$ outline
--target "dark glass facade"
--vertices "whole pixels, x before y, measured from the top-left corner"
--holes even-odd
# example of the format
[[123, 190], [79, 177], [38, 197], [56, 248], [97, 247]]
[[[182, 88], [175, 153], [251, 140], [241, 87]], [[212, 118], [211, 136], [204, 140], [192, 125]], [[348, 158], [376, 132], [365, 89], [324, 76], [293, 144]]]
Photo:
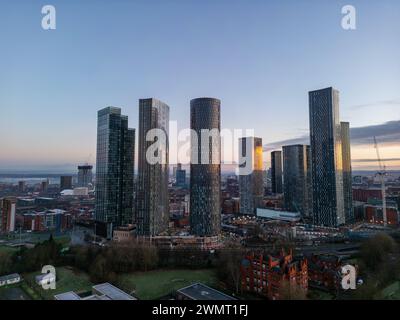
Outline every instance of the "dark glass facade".
[[135, 130], [128, 128], [128, 117], [121, 115], [121, 109], [113, 107], [108, 107], [98, 112], [97, 145], [96, 172], [96, 192], [95, 215], [96, 221], [105, 225], [107, 231], [105, 236], [108, 238], [112, 237], [112, 231], [114, 227], [125, 225], [133, 221], [134, 210], [133, 199]]
[[354, 215], [352, 201], [352, 175], [351, 158], [350, 135], [350, 126], [348, 122], [341, 122], [341, 137], [342, 145], [343, 179], [344, 205], [345, 213], [345, 220], [346, 224], [354, 222]]
[[274, 151], [272, 152], [271, 153], [271, 177], [272, 193], [279, 194], [283, 192], [282, 171], [282, 152], [280, 151]]
[[302, 217], [310, 217], [311, 215], [312, 200], [311, 179], [310, 145], [291, 145], [289, 146], [283, 146], [283, 179], [284, 201], [285, 207], [288, 211], [301, 213]]
[[[169, 129], [169, 106], [162, 102], [156, 99], [151, 98], [149, 99], [139, 99], [139, 158], [138, 167], [139, 173], [137, 189], [137, 213], [136, 217], [137, 227], [137, 233], [144, 236], [157, 235], [163, 232], [168, 228], [169, 216], [168, 182], [169, 172], [169, 143], [168, 139]], [[146, 141], [146, 134], [153, 129], [160, 129], [165, 134], [166, 138], [165, 143], [161, 142], [158, 151], [163, 160], [161, 163], [151, 164], [146, 157], [146, 153], [148, 149], [155, 141]]]
[[[199, 236], [214, 236], [220, 234], [221, 214], [221, 184], [220, 151], [221, 147], [220, 134], [220, 100], [212, 98], [199, 98], [190, 101], [191, 110], [192, 148], [190, 172], [190, 224], [192, 234]], [[202, 130], [214, 130], [217, 134], [215, 139], [207, 137], [207, 142], [205, 134], [202, 138]], [[206, 164], [203, 158], [209, 158]]]
[[60, 179], [60, 190], [72, 189], [72, 176], [61, 176]]
[[313, 224], [318, 225], [331, 227], [335, 227], [345, 224], [343, 186], [343, 176], [341, 132], [341, 127], [339, 119], [339, 92], [331, 87], [325, 89], [309, 92], [310, 131], [311, 153], [312, 180], [313, 196]]

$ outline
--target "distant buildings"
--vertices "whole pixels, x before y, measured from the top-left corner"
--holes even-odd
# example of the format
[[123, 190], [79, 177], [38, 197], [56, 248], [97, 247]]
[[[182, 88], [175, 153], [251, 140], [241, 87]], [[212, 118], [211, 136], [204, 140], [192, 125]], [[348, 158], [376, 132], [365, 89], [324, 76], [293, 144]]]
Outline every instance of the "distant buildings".
[[49, 180], [48, 179], [46, 180], [41, 182], [41, 190], [39, 190], [43, 193], [47, 193], [48, 191], [49, 184]]
[[[153, 98], [139, 100], [139, 151], [137, 197], [137, 212], [136, 219], [138, 235], [147, 236], [160, 234], [168, 228], [169, 216], [168, 184], [169, 170], [169, 142], [168, 138], [169, 130], [169, 106], [161, 101]], [[164, 133], [165, 140], [157, 138], [158, 150], [155, 155], [154, 163], [148, 159], [148, 153], [149, 147], [155, 143], [155, 136], [152, 136], [152, 132], [157, 133], [157, 129]]]
[[52, 210], [39, 211], [33, 211], [22, 215], [22, 226], [23, 230], [37, 232], [50, 231], [61, 232], [70, 229], [72, 226], [72, 215], [68, 212], [64, 210], [58, 209], [50, 209]]
[[1, 233], [7, 233], [15, 231], [16, 208], [16, 202], [17, 202], [16, 198], [11, 197], [7, 197], [7, 198], [0, 199], [0, 229]]
[[336, 227], [345, 223], [344, 196], [343, 189], [343, 166], [341, 134], [341, 126], [339, 118], [339, 92], [331, 87], [325, 89], [309, 92], [310, 131], [311, 151], [311, 156], [313, 199], [313, 224], [332, 227]]
[[117, 227], [132, 222], [134, 212], [133, 199], [134, 167], [135, 129], [128, 129], [128, 117], [121, 114], [121, 108], [108, 107], [98, 112], [97, 143], [96, 176], [96, 192], [95, 219], [98, 224], [97, 233], [111, 239], [113, 227]]
[[351, 159], [350, 136], [349, 122], [341, 122], [341, 132], [342, 152], [343, 174], [343, 184], [344, 200], [345, 220], [346, 224], [354, 222], [354, 215], [352, 201], [353, 201], [352, 194], [352, 174]]
[[221, 156], [220, 125], [221, 121], [220, 106], [220, 100], [212, 98], [198, 98], [191, 101], [191, 128], [196, 134], [191, 136], [192, 142], [192, 148], [190, 172], [190, 221], [191, 231], [194, 235], [201, 236], [210, 236], [219, 235], [220, 231], [221, 211], [221, 169], [220, 164]]
[[263, 182], [263, 154], [262, 139], [253, 137], [239, 138], [239, 158], [243, 160], [239, 165], [239, 182], [240, 204], [240, 213], [245, 214], [255, 214], [255, 211], [261, 204], [264, 193]]
[[18, 190], [21, 194], [22, 193], [26, 191], [26, 182], [24, 181], [19, 181], [18, 184]]
[[283, 193], [282, 182], [282, 152], [280, 151], [275, 151], [271, 152], [271, 177], [272, 189], [272, 193], [279, 194]]
[[72, 189], [72, 176], [61, 176], [60, 179], [60, 190]]
[[78, 187], [88, 187], [89, 184], [92, 184], [93, 180], [93, 174], [92, 172], [93, 166], [89, 165], [81, 165], [79, 166], [78, 167]]
[[284, 188], [283, 186], [284, 194], [284, 203], [287, 210], [294, 212], [299, 212], [304, 217], [309, 217], [311, 214], [312, 199], [311, 180], [310, 146], [304, 145], [291, 145], [289, 146], [283, 146], [283, 158]]
[[182, 165], [179, 163], [177, 166], [175, 174], [176, 186], [179, 187], [186, 187], [186, 170], [184, 170], [182, 169]]

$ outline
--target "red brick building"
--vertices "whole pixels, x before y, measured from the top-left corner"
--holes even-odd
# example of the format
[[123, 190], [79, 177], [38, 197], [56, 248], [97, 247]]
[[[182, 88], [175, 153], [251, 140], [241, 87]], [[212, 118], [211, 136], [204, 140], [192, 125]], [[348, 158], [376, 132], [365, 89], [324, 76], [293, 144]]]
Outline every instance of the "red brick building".
[[281, 299], [281, 289], [284, 283], [288, 283], [291, 288], [298, 288], [303, 289], [306, 293], [308, 289], [308, 268], [306, 259], [294, 260], [292, 253], [286, 254], [282, 251], [278, 257], [267, 255], [267, 256], [252, 254], [246, 256], [241, 265], [242, 279], [242, 290], [256, 293], [267, 297], [272, 300], [277, 300]]

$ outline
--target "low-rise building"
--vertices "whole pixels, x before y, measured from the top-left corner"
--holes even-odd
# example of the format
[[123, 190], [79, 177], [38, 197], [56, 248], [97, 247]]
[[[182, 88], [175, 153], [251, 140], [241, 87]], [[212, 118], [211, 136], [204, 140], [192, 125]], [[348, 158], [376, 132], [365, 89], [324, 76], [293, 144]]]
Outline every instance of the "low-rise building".
[[177, 300], [211, 300], [215, 301], [226, 300], [237, 300], [237, 299], [205, 285], [200, 283], [195, 283], [191, 285], [178, 290], [177, 291]]
[[286, 284], [291, 288], [297, 288], [303, 290], [306, 295], [308, 288], [308, 269], [307, 260], [303, 258], [299, 259], [294, 259], [292, 252], [286, 254], [282, 251], [278, 256], [255, 254], [253, 253], [246, 256], [243, 260], [241, 266], [242, 280], [242, 290], [259, 294], [267, 297], [272, 300], [278, 300], [282, 298], [281, 293], [281, 289]]
[[84, 297], [79, 296], [79, 295], [72, 291], [67, 292], [59, 294], [54, 296], [55, 300], [137, 300], [136, 298], [130, 295], [113, 285], [109, 283], [102, 283], [92, 287], [92, 294], [88, 296]]
[[2, 276], [0, 278], [0, 287], [7, 285], [9, 285], [13, 284], [18, 283], [21, 281], [21, 277], [19, 274], [15, 273], [13, 274]]

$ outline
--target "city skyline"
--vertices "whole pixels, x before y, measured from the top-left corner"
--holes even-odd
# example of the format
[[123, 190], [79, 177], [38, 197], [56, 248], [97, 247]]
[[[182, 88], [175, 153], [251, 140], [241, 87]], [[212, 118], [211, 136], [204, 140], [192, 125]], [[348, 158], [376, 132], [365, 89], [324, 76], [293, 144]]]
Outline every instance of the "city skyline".
[[[59, 171], [88, 162], [94, 164], [96, 144], [96, 124], [93, 117], [99, 109], [109, 105], [121, 107], [131, 120], [131, 127], [138, 128], [137, 102], [140, 97], [156, 96], [171, 106], [170, 118], [177, 121], [180, 128], [189, 128], [189, 99], [200, 96], [215, 96], [222, 100], [221, 128], [253, 128], [256, 136], [261, 137], [267, 149], [289, 144], [298, 138], [307, 144], [308, 116], [307, 92], [319, 88], [334, 86], [340, 90], [342, 119], [351, 123], [353, 170], [377, 169], [373, 135], [377, 136], [383, 158], [388, 170], [400, 170], [399, 143], [400, 133], [398, 80], [400, 73], [399, 48], [396, 31], [399, 24], [398, 13], [392, 8], [400, 5], [394, 1], [384, 1], [392, 6], [353, 2], [360, 15], [357, 31], [344, 31], [340, 25], [342, 3], [321, 3], [314, 1], [304, 4], [255, 1], [253, 6], [245, 6], [245, 1], [238, 1], [226, 11], [227, 1], [198, 3], [173, 1], [168, 5], [153, 1], [157, 6], [140, 1], [133, 3], [118, 2], [122, 9], [118, 15], [111, 14], [107, 3], [100, 4], [95, 16], [90, 14], [91, 10], [88, 4], [54, 2], [58, 15], [57, 30], [47, 32], [41, 29], [35, 14], [40, 18], [40, 2], [33, 1], [23, 7], [10, 3], [4, 4], [7, 15], [1, 23], [17, 22], [12, 34], [2, 27], [0, 33], [5, 44], [4, 58], [0, 62], [3, 71], [0, 84], [6, 94], [1, 95], [0, 103], [6, 111], [0, 118], [0, 134], [8, 138], [0, 140], [0, 171], [39, 170], [47, 167]], [[143, 17], [150, 15], [162, 19], [146, 29], [146, 38], [141, 34]], [[163, 49], [161, 54], [146, 55], [152, 47]], [[164, 26], [164, 13], [177, 21]], [[207, 38], [213, 50], [203, 50], [202, 45]], [[26, 20], [17, 19], [21, 9], [27, 16]], [[210, 21], [205, 26], [201, 15], [208, 15]], [[380, 23], [378, 16], [385, 16], [385, 24]], [[314, 46], [318, 46], [318, 55], [312, 54]], [[225, 24], [218, 23], [220, 16], [225, 19]], [[85, 21], [84, 27], [75, 21]], [[269, 154], [265, 153], [264, 160], [269, 159]], [[214, 77], [208, 77], [211, 69]]]

